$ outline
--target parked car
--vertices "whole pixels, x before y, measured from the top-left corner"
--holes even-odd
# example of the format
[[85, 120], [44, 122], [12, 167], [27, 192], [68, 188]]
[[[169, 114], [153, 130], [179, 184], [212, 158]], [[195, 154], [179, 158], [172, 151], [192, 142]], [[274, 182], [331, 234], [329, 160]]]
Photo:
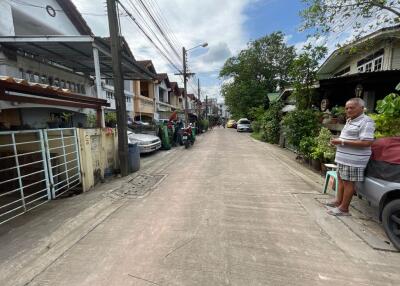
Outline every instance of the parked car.
[[252, 131], [251, 124], [250, 120], [249, 120], [245, 118], [241, 118], [237, 123], [237, 128], [236, 126], [237, 132], [250, 132]]
[[161, 148], [161, 141], [159, 137], [153, 135], [147, 134], [141, 134], [135, 133], [131, 131], [128, 131], [128, 142], [131, 143], [138, 143], [139, 149], [141, 154], [146, 153], [150, 153], [156, 151]]
[[225, 127], [230, 128], [236, 128], [237, 125], [235, 120], [230, 120], [227, 122], [227, 126]]
[[400, 151], [400, 137], [395, 138], [386, 138], [378, 140], [373, 144], [372, 148], [373, 152], [369, 163], [366, 170], [366, 176], [365, 181], [356, 184], [356, 190], [359, 197], [368, 201], [370, 205], [377, 209], [379, 218], [388, 237], [394, 246], [400, 250]]

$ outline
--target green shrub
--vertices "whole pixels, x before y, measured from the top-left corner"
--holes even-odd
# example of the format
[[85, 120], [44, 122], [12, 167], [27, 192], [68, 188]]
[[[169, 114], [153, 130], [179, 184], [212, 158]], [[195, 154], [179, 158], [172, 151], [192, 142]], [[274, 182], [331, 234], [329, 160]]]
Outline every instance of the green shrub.
[[116, 112], [107, 112], [105, 115], [105, 122], [107, 126], [111, 126], [111, 127], [117, 123], [117, 116]]
[[312, 110], [296, 110], [284, 116], [283, 121], [283, 126], [286, 137], [289, 143], [298, 150], [299, 150], [301, 140], [306, 137], [313, 137], [317, 135], [320, 128], [320, 124], [319, 120], [320, 114]]
[[387, 95], [384, 99], [377, 102], [377, 106], [376, 111], [377, 109], [378, 114], [370, 115], [375, 122], [376, 126], [376, 131], [375, 136], [378, 138], [385, 137], [400, 136], [400, 95], [395, 93]]
[[86, 115], [86, 127], [92, 128], [96, 127], [97, 119], [96, 114], [93, 112], [91, 112]]
[[312, 155], [313, 149], [317, 146], [316, 141], [314, 137], [305, 137], [301, 139], [299, 146], [299, 150], [302, 155], [308, 158], [311, 158], [311, 153]]
[[251, 122], [253, 132], [258, 134], [259, 132], [260, 134], [261, 126], [261, 122], [259, 121], [252, 121], [252, 124]]
[[260, 126], [260, 131], [263, 142], [264, 141], [275, 144], [279, 142], [280, 130], [280, 126], [282, 118], [282, 112], [283, 102], [273, 102], [267, 111], [265, 111], [259, 122]]
[[209, 126], [209, 121], [206, 119], [204, 119], [199, 122], [199, 127], [201, 130], [201, 131], [205, 130], [203, 131], [207, 131]]
[[318, 137], [315, 140], [315, 145], [312, 149], [311, 158], [314, 159], [319, 159], [325, 162], [331, 162], [334, 160], [335, 156], [335, 149], [330, 143], [330, 139], [331, 141], [332, 134], [330, 130], [324, 127], [320, 130]]

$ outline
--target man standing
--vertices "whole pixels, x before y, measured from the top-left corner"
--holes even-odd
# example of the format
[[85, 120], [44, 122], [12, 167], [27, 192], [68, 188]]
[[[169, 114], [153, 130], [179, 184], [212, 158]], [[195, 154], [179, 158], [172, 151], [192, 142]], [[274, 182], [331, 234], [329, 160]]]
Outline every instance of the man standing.
[[345, 106], [347, 122], [341, 133], [339, 138], [331, 140], [331, 143], [337, 147], [335, 162], [338, 164], [338, 170], [339, 185], [335, 201], [327, 204], [329, 206], [334, 208], [327, 212], [335, 216], [349, 216], [349, 206], [352, 198], [355, 192], [355, 183], [364, 180], [364, 172], [371, 155], [371, 146], [374, 140], [375, 123], [371, 118], [364, 114], [364, 101], [359, 98], [353, 98], [346, 102]]

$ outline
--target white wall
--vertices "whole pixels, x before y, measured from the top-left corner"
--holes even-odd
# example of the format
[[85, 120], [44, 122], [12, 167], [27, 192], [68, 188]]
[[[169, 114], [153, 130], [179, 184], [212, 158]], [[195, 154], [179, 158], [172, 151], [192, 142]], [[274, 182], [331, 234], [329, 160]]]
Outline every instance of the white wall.
[[[0, 30], [0, 35], [6, 36], [23, 35], [80, 35], [78, 31], [66, 15], [66, 14], [56, 10], [61, 10], [61, 8], [55, 0], [33, 0], [18, 2], [7, 1], [2, 0], [0, 6], [1, 11]], [[55, 17], [51, 17], [44, 8], [33, 7], [23, 3], [28, 3], [36, 6], [45, 7], [49, 5], [57, 11]]]

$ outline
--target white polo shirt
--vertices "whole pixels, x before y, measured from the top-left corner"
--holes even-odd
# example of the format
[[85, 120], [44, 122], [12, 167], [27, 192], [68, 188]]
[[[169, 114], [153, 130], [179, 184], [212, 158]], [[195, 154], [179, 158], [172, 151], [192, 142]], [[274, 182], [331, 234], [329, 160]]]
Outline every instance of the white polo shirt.
[[[354, 119], [348, 119], [345, 126], [342, 131], [339, 138], [348, 141], [356, 140], [369, 141], [373, 141], [374, 139], [375, 123], [371, 118], [364, 114]], [[371, 147], [357, 147], [346, 145], [337, 145], [336, 155], [335, 162], [341, 164], [350, 166], [357, 167], [365, 168], [368, 162], [371, 155]]]

